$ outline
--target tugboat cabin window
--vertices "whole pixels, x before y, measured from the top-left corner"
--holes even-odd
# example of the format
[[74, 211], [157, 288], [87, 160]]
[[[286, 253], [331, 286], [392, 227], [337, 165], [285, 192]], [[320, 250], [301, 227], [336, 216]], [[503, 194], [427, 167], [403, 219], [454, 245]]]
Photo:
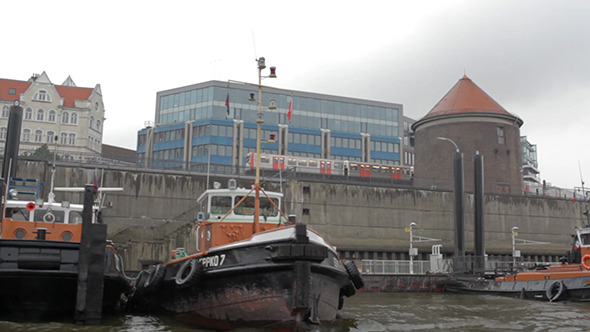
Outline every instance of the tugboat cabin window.
[[583, 233], [585, 234], [580, 234], [581, 245], [589, 245], [590, 243], [590, 233]]
[[[40, 210], [40, 209], [34, 211], [34, 218], [33, 220], [37, 221], [41, 221], [41, 220], [49, 222], [62, 223], [64, 223], [65, 214], [64, 211], [52, 210], [51, 211], [47, 210]], [[50, 216], [53, 215], [53, 217]]]
[[226, 214], [231, 209], [233, 205], [231, 196], [212, 196], [211, 199], [211, 213], [214, 214]]
[[[237, 215], [253, 215], [255, 206], [255, 196], [248, 196], [233, 212]], [[278, 211], [269, 200], [265, 197], [260, 197], [260, 215], [268, 217], [274, 217], [278, 216]], [[240, 201], [244, 196], [236, 196], [236, 203]], [[274, 198], [272, 199], [274, 204], [278, 206], [278, 199]]]

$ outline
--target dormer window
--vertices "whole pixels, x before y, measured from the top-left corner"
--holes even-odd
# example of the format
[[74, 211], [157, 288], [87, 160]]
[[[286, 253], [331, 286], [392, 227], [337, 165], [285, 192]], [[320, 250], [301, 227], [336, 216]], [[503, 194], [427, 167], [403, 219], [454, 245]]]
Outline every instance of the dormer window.
[[16, 93], [16, 89], [14, 88], [10, 88], [9, 91], [9, 95], [15, 95]]
[[50, 101], [49, 95], [48, 95], [47, 91], [43, 90], [39, 90], [34, 96], [33, 99], [39, 101]]

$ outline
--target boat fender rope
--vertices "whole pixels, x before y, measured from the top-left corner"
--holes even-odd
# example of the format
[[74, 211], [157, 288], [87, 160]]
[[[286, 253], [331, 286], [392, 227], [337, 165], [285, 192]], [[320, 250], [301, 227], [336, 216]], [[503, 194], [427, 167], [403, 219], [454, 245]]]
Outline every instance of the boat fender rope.
[[55, 215], [53, 213], [49, 212], [47, 212], [43, 217], [43, 221], [46, 222], [50, 223], [55, 221]]
[[581, 260], [582, 265], [586, 270], [590, 270], [590, 264], [589, 266], [586, 262], [586, 260], [590, 258], [590, 254], [587, 254], [583, 256]]
[[202, 266], [199, 261], [195, 259], [191, 259], [183, 263], [183, 264], [179, 269], [176, 275], [175, 281], [177, 286], [182, 289], [188, 287], [197, 283], [203, 270]]
[[558, 300], [559, 298], [562, 294], [565, 288], [561, 280], [557, 280], [553, 282], [552, 282], [546, 291], [546, 295], [547, 299], [551, 302]]

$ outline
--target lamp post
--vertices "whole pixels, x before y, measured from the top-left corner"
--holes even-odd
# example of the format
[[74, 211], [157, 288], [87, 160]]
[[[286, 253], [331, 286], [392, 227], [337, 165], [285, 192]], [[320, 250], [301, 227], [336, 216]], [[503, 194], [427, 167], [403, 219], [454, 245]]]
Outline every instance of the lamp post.
[[512, 228], [512, 248], [513, 264], [513, 268], [516, 268], [516, 258], [517, 254], [515, 246], [516, 244], [516, 236], [518, 236], [518, 232], [516, 232], [520, 229], [516, 226]]
[[463, 156], [455, 142], [449, 138], [443, 137], [437, 137], [437, 139], [450, 142], [455, 148], [455, 154], [453, 159], [454, 189], [455, 206], [454, 210], [455, 218], [455, 237], [454, 258], [455, 270], [459, 272], [465, 270], [465, 257], [464, 216], [463, 217], [464, 209], [463, 202], [464, 188]]
[[263, 122], [262, 101], [262, 79], [267, 77], [272, 78], [276, 78], [276, 67], [270, 67], [270, 75], [266, 76], [262, 76], [262, 70], [266, 68], [264, 56], [256, 60], [258, 65], [258, 98], [257, 102], [258, 106], [257, 115], [257, 130], [256, 153], [256, 162], [255, 185], [255, 193], [256, 197], [255, 202], [254, 225], [254, 232], [256, 233], [260, 231], [259, 219], [260, 213], [260, 171], [261, 137], [261, 130]]
[[437, 139], [447, 141], [451, 143], [455, 148], [457, 153], [461, 152], [460, 151], [456, 143], [452, 140], [448, 138], [444, 137], [437, 137]]
[[410, 241], [410, 245], [409, 252], [410, 260], [409, 273], [411, 274], [415, 273], [413, 271], [413, 256], [417, 255], [413, 247], [413, 228], [417, 226], [418, 225], [414, 222], [413, 222], [409, 224]]

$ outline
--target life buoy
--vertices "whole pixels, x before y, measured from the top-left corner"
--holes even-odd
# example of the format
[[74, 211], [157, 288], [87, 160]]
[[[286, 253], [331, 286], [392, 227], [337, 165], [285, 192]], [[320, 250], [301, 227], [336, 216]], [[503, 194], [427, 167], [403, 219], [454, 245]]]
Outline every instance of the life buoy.
[[154, 287], [155, 286], [161, 282], [165, 275], [165, 268], [162, 264], [158, 264], [149, 275], [145, 281], [144, 286], [146, 288]]
[[353, 261], [345, 261], [344, 266], [349, 277], [352, 282], [352, 283], [356, 289], [360, 289], [360, 288], [364, 287], [364, 282], [358, 269]]
[[51, 223], [55, 221], [55, 215], [51, 212], [47, 212], [43, 217], [43, 221], [46, 222]]
[[546, 291], [546, 295], [547, 299], [551, 302], [558, 300], [563, 293], [563, 292], [565, 288], [561, 280], [557, 280], [553, 282], [552, 282]]
[[586, 260], [590, 258], [590, 254], [587, 254], [583, 256], [581, 260], [582, 265], [585, 269], [590, 270], [590, 264], [589, 266], [586, 262]]
[[202, 265], [195, 259], [190, 259], [184, 263], [178, 270], [175, 278], [175, 282], [179, 289], [186, 288], [197, 283], [203, 270]]

